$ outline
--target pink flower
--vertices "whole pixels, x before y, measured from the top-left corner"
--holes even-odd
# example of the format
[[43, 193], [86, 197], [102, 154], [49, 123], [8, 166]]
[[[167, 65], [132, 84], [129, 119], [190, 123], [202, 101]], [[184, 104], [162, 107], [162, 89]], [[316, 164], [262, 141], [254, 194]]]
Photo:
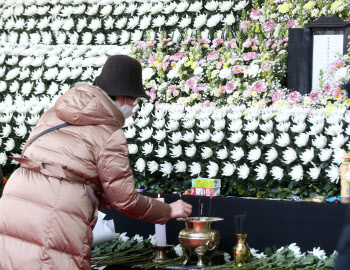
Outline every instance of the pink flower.
[[231, 80], [227, 82], [226, 87], [226, 92], [229, 94], [231, 94], [235, 88], [234, 85], [233, 81]]
[[349, 23], [350, 23], [350, 17], [345, 20], [345, 21]]
[[325, 84], [324, 89], [325, 93], [329, 95], [333, 93], [332, 88], [333, 90], [332, 84], [330, 83], [326, 83], [326, 86]]
[[253, 39], [249, 38], [241, 45], [245, 48], [249, 48], [252, 44], [252, 40]]
[[221, 68], [224, 62], [224, 60], [221, 61], [216, 64], [216, 68], [219, 69]]
[[191, 37], [190, 37], [186, 39], [185, 39], [182, 44], [182, 45], [186, 45], [192, 42], [193, 41], [195, 41], [195, 38]]
[[219, 38], [215, 39], [213, 42], [213, 44], [218, 45], [223, 43], [224, 42], [223, 39]]
[[232, 48], [236, 48], [237, 46], [236, 39], [232, 38], [234, 39], [231, 39], [229, 43], [231, 47]]
[[200, 59], [202, 60], [199, 60], [198, 64], [199, 62], [199, 65], [202, 65], [206, 63], [206, 60], [204, 59]]
[[199, 43], [208, 44], [210, 43], [210, 40], [208, 39], [198, 39], [198, 41]]
[[243, 60], [245, 61], [248, 61], [256, 58], [256, 52], [247, 52], [249, 53], [245, 53], [243, 56]]
[[217, 51], [213, 51], [209, 53], [207, 57], [208, 60], [210, 61], [214, 61], [218, 59], [218, 53]]
[[262, 81], [257, 83], [249, 90], [254, 91], [256, 91], [258, 93], [266, 92], [268, 87], [267, 86], [265, 82]]
[[272, 19], [267, 22], [266, 23], [263, 28], [264, 31], [267, 32], [271, 32], [275, 25], [275, 21], [276, 20]]
[[289, 94], [287, 98], [288, 103], [290, 104], [294, 104], [301, 96], [300, 92], [296, 91], [294, 91], [290, 93]]
[[292, 18], [288, 20], [286, 26], [290, 28], [292, 28], [296, 26], [297, 26], [297, 21], [296, 21]]
[[284, 96], [283, 92], [279, 90], [277, 90], [273, 93], [272, 97], [272, 101], [273, 103], [277, 101], [282, 99]]
[[259, 20], [259, 19], [262, 14], [260, 11], [260, 9], [256, 9], [252, 11], [251, 12], [249, 16], [252, 20]]
[[187, 86], [193, 88], [197, 83], [197, 78], [195, 77], [193, 77], [189, 79], [185, 82], [186, 87]]
[[269, 61], [265, 61], [267, 62], [263, 62], [261, 66], [261, 69], [264, 71], [268, 71], [271, 65], [271, 62]]
[[312, 99], [310, 100], [316, 101], [318, 99], [319, 91], [317, 90], [312, 90], [309, 95], [309, 97]]
[[242, 21], [240, 25], [240, 29], [244, 32], [245, 32], [249, 29], [248, 28], [251, 24], [251, 22], [249, 21]]
[[178, 52], [173, 55], [171, 57], [172, 60], [177, 61], [181, 60], [184, 56], [185, 58], [185, 54], [181, 52]]
[[149, 57], [147, 61], [148, 61], [148, 62], [153, 64], [156, 60], [156, 54], [152, 55], [151, 57]]
[[226, 91], [226, 90], [225, 86], [220, 86], [217, 90], [218, 93], [221, 94], [225, 93]]
[[161, 41], [164, 45], [164, 43], [169, 43], [167, 42], [171, 41], [171, 38], [166, 38], [168, 39], [164, 39]]
[[244, 68], [244, 67], [240, 65], [237, 65], [233, 67], [233, 70], [235, 74], [243, 73], [245, 69]]
[[267, 47], [271, 45], [274, 41], [274, 39], [267, 39], [269, 40], [265, 40], [265, 43]]

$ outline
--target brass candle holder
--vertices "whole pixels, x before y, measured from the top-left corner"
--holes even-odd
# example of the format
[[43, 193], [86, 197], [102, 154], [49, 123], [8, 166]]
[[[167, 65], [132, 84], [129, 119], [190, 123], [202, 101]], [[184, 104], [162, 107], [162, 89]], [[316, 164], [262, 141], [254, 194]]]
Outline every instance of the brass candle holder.
[[245, 243], [245, 242], [247, 235], [248, 234], [235, 234], [237, 238], [237, 243], [235, 247], [233, 249], [233, 257], [235, 261], [236, 266], [239, 267], [249, 262], [250, 254], [250, 252]]
[[167, 254], [166, 256], [166, 251], [170, 250], [173, 246], [174, 245], [160, 246], [153, 245], [152, 248], [156, 251], [156, 255], [154, 259], [153, 258], [153, 262], [160, 262], [167, 261], [168, 259]]

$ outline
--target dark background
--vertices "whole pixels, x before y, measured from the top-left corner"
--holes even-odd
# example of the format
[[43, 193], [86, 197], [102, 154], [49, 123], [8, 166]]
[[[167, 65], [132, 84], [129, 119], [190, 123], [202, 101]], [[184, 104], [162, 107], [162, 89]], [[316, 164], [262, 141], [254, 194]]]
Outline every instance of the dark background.
[[[212, 198], [212, 207], [216, 217], [224, 218], [224, 220], [217, 223], [215, 228], [219, 230], [222, 237], [219, 249], [227, 252], [232, 256], [232, 249], [236, 243], [235, 234], [234, 216], [246, 212], [247, 216], [246, 222], [248, 235], [247, 240], [249, 247], [257, 249], [261, 252], [267, 247], [279, 247], [295, 243], [300, 247], [302, 252], [311, 251], [315, 246], [325, 250], [328, 256], [336, 249], [337, 244], [345, 219], [347, 205], [343, 204], [303, 202], [299, 202], [259, 199], [228, 198], [218, 197]], [[103, 210], [107, 214], [105, 220], [114, 218], [116, 232], [126, 232], [129, 237], [138, 234], [148, 238], [149, 235], [155, 233], [155, 225], [127, 217], [121, 214], [114, 209]], [[174, 220], [170, 220], [166, 225], [167, 237], [167, 243], [177, 245], [179, 232], [185, 227], [185, 223]], [[199, 197], [189, 196], [182, 196], [182, 199], [193, 206], [192, 216], [199, 216]], [[203, 216], [208, 216], [209, 202], [210, 198], [206, 197], [201, 197], [201, 201], [204, 205]], [[161, 196], [165, 198], [165, 202], [170, 203], [180, 199], [179, 195], [165, 194]], [[146, 194], [147, 196], [156, 197], [158, 194]]]

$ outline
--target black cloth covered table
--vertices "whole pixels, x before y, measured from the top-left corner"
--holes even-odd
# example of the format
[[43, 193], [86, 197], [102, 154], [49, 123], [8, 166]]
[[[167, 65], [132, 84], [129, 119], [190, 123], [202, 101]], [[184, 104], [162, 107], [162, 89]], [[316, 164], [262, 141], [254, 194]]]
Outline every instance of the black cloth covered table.
[[[222, 237], [219, 249], [227, 252], [232, 256], [232, 249], [236, 242], [235, 234], [234, 215], [246, 212], [247, 216], [247, 231], [248, 235], [247, 240], [249, 247], [263, 251], [265, 247], [280, 247], [288, 244], [295, 243], [300, 247], [302, 252], [310, 251], [315, 247], [320, 247], [326, 251], [327, 255], [331, 254], [336, 248], [345, 220], [347, 205], [343, 204], [305, 202], [298, 202], [274, 200], [233, 198], [214, 197], [212, 200], [212, 207], [216, 217], [224, 218], [224, 221], [218, 222], [216, 227], [220, 232]], [[116, 232], [127, 232], [128, 237], [137, 234], [146, 237], [154, 233], [155, 228], [154, 224], [150, 224], [127, 217], [119, 213], [114, 209], [105, 209], [103, 212], [107, 214], [105, 219], [114, 219]], [[170, 220], [166, 226], [168, 244], [178, 245], [178, 234], [185, 226], [184, 222], [179, 222], [175, 220]], [[182, 199], [193, 206], [193, 211], [192, 216], [199, 216], [199, 198], [204, 205], [203, 210], [203, 216], [208, 216], [209, 202], [210, 198], [206, 197], [182, 196]], [[161, 194], [165, 198], [165, 202], [170, 203], [180, 199], [179, 195], [168, 194]], [[156, 197], [158, 194], [146, 194], [147, 196]]]

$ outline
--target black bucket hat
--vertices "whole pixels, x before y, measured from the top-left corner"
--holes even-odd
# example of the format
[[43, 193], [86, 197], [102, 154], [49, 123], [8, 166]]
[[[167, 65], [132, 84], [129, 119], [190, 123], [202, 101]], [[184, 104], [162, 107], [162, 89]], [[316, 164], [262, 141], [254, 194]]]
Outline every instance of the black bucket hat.
[[139, 97], [150, 98], [150, 96], [148, 96], [143, 88], [142, 81], [142, 69], [141, 65], [138, 60], [128, 56], [124, 55], [115, 55], [108, 58], [101, 71], [100, 75], [96, 77], [93, 84], [99, 87], [105, 91], [108, 95], [113, 96], [125, 96], [137, 98]]

